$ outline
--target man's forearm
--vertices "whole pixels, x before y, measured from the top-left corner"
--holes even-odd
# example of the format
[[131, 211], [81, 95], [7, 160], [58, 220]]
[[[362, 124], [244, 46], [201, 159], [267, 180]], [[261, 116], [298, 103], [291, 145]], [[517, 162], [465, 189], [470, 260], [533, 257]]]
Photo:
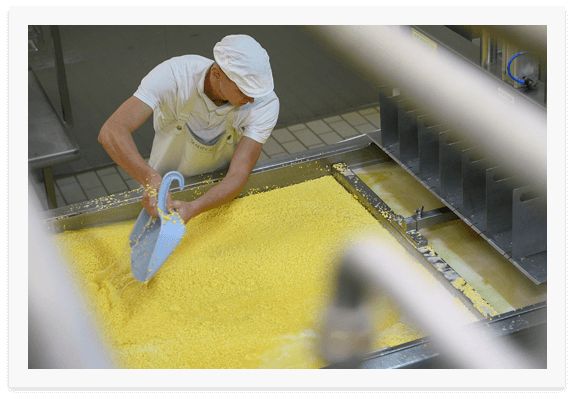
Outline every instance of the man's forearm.
[[244, 188], [261, 152], [262, 144], [248, 137], [243, 137], [239, 142], [232, 158], [228, 172], [223, 180], [218, 184], [209, 190], [203, 195], [197, 199], [188, 203], [187, 209], [182, 209], [183, 213], [181, 215], [184, 219], [186, 223], [193, 217], [201, 213], [220, 206], [229, 202], [238, 196]]
[[206, 192], [206, 193], [190, 203], [191, 207], [190, 219], [201, 213], [218, 207], [231, 201], [239, 195], [246, 184], [248, 178], [240, 178], [228, 175], [219, 183]]
[[113, 160], [125, 171], [133, 178], [145, 187], [151, 181], [152, 177], [160, 177], [145, 161], [139, 153], [129, 130], [125, 127], [108, 121], [102, 128], [98, 140]]

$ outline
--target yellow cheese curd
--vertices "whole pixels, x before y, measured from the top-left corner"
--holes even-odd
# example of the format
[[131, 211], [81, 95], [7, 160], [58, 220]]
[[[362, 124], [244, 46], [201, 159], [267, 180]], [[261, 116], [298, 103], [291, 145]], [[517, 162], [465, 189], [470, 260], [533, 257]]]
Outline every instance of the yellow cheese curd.
[[[128, 368], [315, 368], [327, 366], [316, 351], [320, 330], [321, 316], [334, 290], [335, 260], [348, 239], [356, 232], [377, 234], [387, 239], [393, 249], [402, 250], [388, 231], [330, 175], [315, 180], [238, 199], [220, 208], [201, 214], [188, 223], [181, 243], [149, 283], [139, 283], [131, 276], [128, 238], [135, 221], [130, 221], [57, 234], [54, 239], [79, 281], [119, 367]], [[392, 346], [419, 338], [421, 334], [402, 322], [400, 313], [385, 299], [379, 309], [374, 328], [380, 332], [373, 343], [373, 349]]]

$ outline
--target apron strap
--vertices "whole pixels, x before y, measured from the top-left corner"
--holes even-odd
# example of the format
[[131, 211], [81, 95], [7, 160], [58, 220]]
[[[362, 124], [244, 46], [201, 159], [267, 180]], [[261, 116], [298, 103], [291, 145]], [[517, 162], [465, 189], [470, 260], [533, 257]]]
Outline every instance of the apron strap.
[[178, 119], [180, 121], [186, 122], [188, 120], [192, 110], [199, 96], [195, 91], [194, 92], [190, 97], [184, 107], [179, 114]]
[[234, 108], [229, 112], [228, 113], [226, 119], [226, 131], [228, 132], [232, 130], [233, 128], [233, 123], [236, 112], [236, 109]]
[[198, 94], [194, 92], [188, 100], [178, 116], [178, 119], [176, 123], [176, 127], [175, 134], [178, 135], [182, 132], [185, 125], [190, 116], [192, 110], [198, 98]]

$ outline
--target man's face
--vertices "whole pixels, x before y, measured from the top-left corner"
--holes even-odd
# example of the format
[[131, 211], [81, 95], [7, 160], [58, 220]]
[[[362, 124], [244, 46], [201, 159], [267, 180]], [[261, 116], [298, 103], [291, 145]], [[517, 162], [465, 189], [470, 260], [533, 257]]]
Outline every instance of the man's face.
[[225, 99], [235, 106], [240, 107], [248, 103], [254, 103], [254, 98], [245, 95], [241, 91], [236, 84], [232, 81], [221, 71], [220, 85], [220, 89]]

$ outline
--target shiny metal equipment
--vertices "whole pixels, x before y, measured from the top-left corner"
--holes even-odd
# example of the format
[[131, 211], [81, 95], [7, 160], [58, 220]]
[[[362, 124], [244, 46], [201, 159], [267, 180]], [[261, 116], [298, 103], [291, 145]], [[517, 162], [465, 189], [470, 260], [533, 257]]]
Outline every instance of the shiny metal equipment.
[[28, 165], [31, 170], [42, 169], [49, 208], [57, 208], [54, 181], [52, 177], [51, 167], [57, 164], [72, 161], [80, 157], [79, 148], [67, 130], [65, 124], [59, 116], [32, 69], [28, 69]]
[[[445, 27], [408, 26], [404, 27], [324, 27], [328, 34], [347, 57], [363, 45], [389, 50], [361, 52], [369, 69], [383, 84], [380, 93], [381, 128], [359, 137], [301, 153], [265, 160], [254, 170], [242, 194], [246, 195], [252, 190], [265, 191], [331, 175], [365, 207], [434, 277], [433, 282], [421, 281], [412, 273], [395, 266], [403, 264], [400, 257], [386, 253], [376, 245], [351, 247], [339, 265], [335, 295], [326, 305], [322, 343], [322, 352], [332, 368], [546, 368], [547, 350], [546, 281], [546, 123], [545, 78], [540, 72], [538, 85], [532, 90], [510, 84], [504, 80], [501, 57], [511, 44], [518, 50], [537, 52], [540, 46], [529, 47], [498, 30], [487, 29], [491, 37], [477, 35], [478, 44]], [[473, 300], [458, 284], [466, 282], [459, 271], [431, 248], [430, 225], [439, 222], [461, 224], [492, 253], [511, 271], [513, 290], [520, 284], [528, 287], [528, 306], [507, 305], [501, 315], [491, 309], [483, 293]], [[69, 206], [45, 212], [43, 225], [52, 233], [136, 218], [141, 211], [142, 190], [134, 190], [116, 196]], [[428, 336], [390, 348], [368, 349], [372, 338], [365, 299], [382, 291], [389, 294], [421, 324]], [[359, 178], [357, 170], [379, 164], [395, 164], [443, 205], [432, 210], [423, 202], [409, 207], [409, 215], [402, 215], [390, 206]], [[221, 180], [226, 171], [186, 179], [183, 189], [173, 192], [173, 199], [188, 201], [195, 199]], [[453, 297], [480, 320], [470, 325], [461, 325]], [[425, 292], [424, 301], [415, 302], [419, 292]], [[543, 72], [545, 55], [537, 54]], [[488, 282], [481, 280], [485, 292], [492, 288]], [[475, 272], [471, 265], [475, 259], [468, 259], [471, 275]], [[498, 41], [495, 62], [494, 39]], [[443, 55], [449, 62], [440, 63]], [[479, 302], [485, 309], [474, 307]]]
[[[393, 83], [381, 87], [380, 97], [381, 117], [381, 136], [370, 135], [386, 153], [426, 187], [431, 192], [536, 284], [544, 284], [547, 280], [546, 241], [546, 187], [528, 171], [529, 163], [537, 164], [525, 153], [511, 161], [509, 156], [517, 147], [510, 144], [505, 156], [484, 144], [479, 135], [470, 134], [468, 128], [446, 122], [427, 100], [423, 102], [407, 88], [398, 87]], [[505, 42], [501, 61], [494, 51], [496, 34], [484, 28], [481, 36], [480, 59], [477, 56], [479, 48], [470, 41], [463, 39], [445, 27], [435, 26], [415, 26], [410, 28], [420, 42], [421, 37], [434, 44], [436, 53], [447, 53], [478, 73], [485, 86], [492, 85], [494, 101], [501, 102], [500, 107], [510, 107], [515, 113], [524, 112], [524, 119], [538, 114], [546, 116], [543, 89], [533, 91], [509, 85], [504, 72], [505, 53], [518, 51]], [[532, 75], [538, 81], [538, 67], [531, 66]], [[497, 133], [500, 137], [509, 133], [501, 128]], [[436, 92], [437, 100], [449, 93]], [[529, 138], [517, 136], [517, 140], [525, 141]], [[466, 112], [453, 108], [453, 113]], [[545, 164], [540, 166], [540, 172], [545, 171]], [[545, 129], [536, 133], [545, 136]], [[485, 113], [484, 118], [492, 118]], [[479, 68], [479, 59], [483, 69]]]
[[[323, 176], [331, 175], [350, 192], [356, 195], [358, 200], [373, 216], [390, 229], [396, 237], [414, 250], [413, 254], [426, 264], [436, 277], [438, 285], [447, 287], [453, 298], [458, 298], [473, 313], [481, 317], [469, 298], [454, 286], [461, 277], [445, 260], [429, 249], [428, 242], [421, 231], [404, 229], [411, 224], [408, 219], [396, 213], [375, 194], [356, 174], [353, 169], [392, 162], [391, 158], [368, 136], [364, 135], [350, 140], [297, 154], [274, 158], [261, 162], [253, 172], [242, 195], [247, 195], [251, 190], [264, 191], [288, 186]], [[360, 352], [350, 350], [358, 347], [345, 339], [350, 335], [337, 334], [331, 337], [351, 349], [338, 348], [338, 355], [333, 357], [329, 367], [366, 368], [436, 367], [448, 364], [449, 358], [444, 355], [450, 349], [435, 345], [433, 339], [429, 337], [392, 348], [380, 348], [374, 351], [367, 350], [371, 337], [369, 331], [370, 322], [365, 312], [366, 308], [351, 308], [346, 317], [341, 318], [338, 306], [331, 309], [340, 323], [331, 324], [335, 328], [351, 329], [359, 334]], [[138, 189], [119, 195], [60, 208], [44, 212], [44, 225], [51, 233], [78, 229], [125, 220], [135, 219], [141, 211], [142, 190]], [[533, 342], [530, 333], [545, 331], [546, 321], [545, 317], [528, 318], [532, 311], [524, 308], [519, 315], [512, 316], [514, 312], [500, 317], [492, 313], [486, 321], [477, 323], [488, 329], [498, 326], [498, 336], [504, 339]], [[208, 175], [186, 178], [183, 189], [173, 191], [173, 199], [189, 201], [205, 192], [224, 177], [225, 170]], [[506, 327], [507, 320], [515, 320], [519, 317], [523, 324], [519, 330]], [[423, 223], [427, 215], [432, 215], [434, 211], [421, 209], [420, 216]], [[538, 315], [545, 310], [545, 303], [532, 310]], [[406, 354], [413, 354], [405, 362]], [[346, 284], [346, 280], [342, 279], [340, 284]]]
[[[366, 134], [391, 158], [535, 284], [544, 286], [547, 280], [546, 267], [546, 84], [545, 70], [546, 54], [545, 33], [530, 43], [524, 39], [533, 30], [526, 26], [519, 35], [512, 35], [512, 29], [498, 29], [494, 27], [470, 27], [467, 38], [446, 26], [404, 26], [400, 27], [329, 27], [315, 30], [318, 36], [332, 45], [333, 51], [346, 58], [352, 57], [365, 74], [386, 82], [380, 93], [381, 131]], [[535, 368], [546, 367], [545, 347], [546, 343], [545, 302], [528, 310], [541, 316], [530, 327], [536, 342], [531, 348], [535, 354], [516, 367], [531, 367], [534, 358]], [[357, 281], [365, 268], [373, 272], [364, 280], [363, 291], [377, 280], [376, 262], [369, 266], [364, 254], [368, 249], [363, 248], [341, 264], [341, 275], [350, 276], [346, 284], [358, 292]], [[382, 357], [396, 355], [397, 363], [388, 362], [384, 367], [419, 367], [427, 354], [415, 355], [411, 366], [398, 358], [404, 353], [397, 348], [389, 348]], [[511, 64], [511, 58], [521, 51], [533, 53], [527, 65]], [[524, 85], [510, 80], [506, 70], [510, 64], [513, 72], [522, 79], [530, 78], [534, 84]], [[441, 367], [457, 364], [447, 357], [438, 362], [426, 362], [426, 367]], [[421, 208], [411, 218], [411, 227], [417, 228], [417, 220], [425, 214]], [[393, 289], [383, 277], [378, 281], [380, 290]], [[402, 226], [407, 225], [403, 217], [399, 215], [392, 218]], [[385, 254], [380, 252], [378, 267], [384, 268]], [[350, 305], [339, 302], [338, 309]], [[354, 352], [348, 359], [362, 356]], [[330, 310], [329, 315], [336, 318], [336, 312]], [[410, 242], [417, 247], [417, 239]], [[345, 284], [339, 284], [345, 293]]]

